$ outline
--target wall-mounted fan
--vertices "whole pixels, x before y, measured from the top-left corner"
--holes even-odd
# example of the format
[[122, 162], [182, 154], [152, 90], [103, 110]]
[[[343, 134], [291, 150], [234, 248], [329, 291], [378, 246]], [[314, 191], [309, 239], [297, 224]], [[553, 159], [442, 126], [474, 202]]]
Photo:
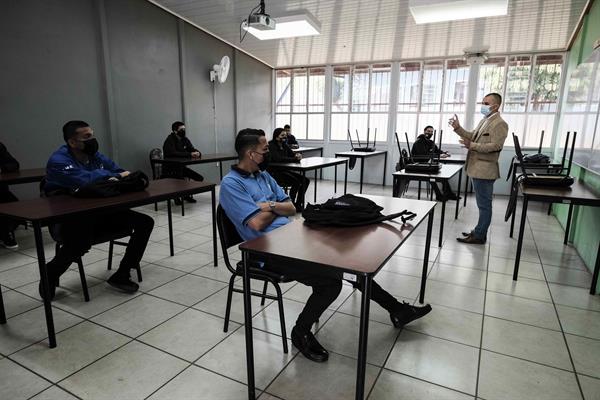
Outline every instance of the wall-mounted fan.
[[217, 81], [220, 83], [224, 83], [226, 80], [229, 72], [230, 66], [230, 60], [228, 56], [223, 56], [219, 64], [215, 64], [210, 72], [210, 81], [213, 82]]

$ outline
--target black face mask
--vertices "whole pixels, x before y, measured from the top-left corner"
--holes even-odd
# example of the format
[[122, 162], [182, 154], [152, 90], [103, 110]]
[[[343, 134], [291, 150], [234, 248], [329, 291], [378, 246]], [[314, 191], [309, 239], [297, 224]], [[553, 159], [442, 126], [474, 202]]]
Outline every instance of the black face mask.
[[425, 136], [426, 138], [431, 140], [431, 139], [433, 136], [433, 134], [425, 133]]
[[82, 150], [83, 152], [89, 156], [93, 156], [98, 152], [99, 146], [98, 142], [96, 138], [92, 138], [87, 140], [83, 141], [84, 146]]
[[181, 129], [176, 132], [177, 136], [180, 136], [178, 137], [182, 138], [186, 136], [186, 132], [185, 129]]
[[257, 163], [257, 165], [261, 171], [265, 171], [267, 168], [270, 162], [270, 153], [268, 152], [264, 153], [262, 153], [263, 159], [263, 160], [261, 163]]

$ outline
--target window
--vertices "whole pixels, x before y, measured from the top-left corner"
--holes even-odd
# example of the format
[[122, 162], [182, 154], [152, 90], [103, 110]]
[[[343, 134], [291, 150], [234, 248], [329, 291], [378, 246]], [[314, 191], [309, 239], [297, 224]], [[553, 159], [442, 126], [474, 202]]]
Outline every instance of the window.
[[537, 55], [533, 74], [533, 78], [529, 106], [529, 110], [535, 112], [556, 112], [559, 91], [560, 79], [561, 75], [562, 59], [562, 55]]
[[424, 65], [422, 90], [421, 101], [421, 111], [440, 111], [444, 65], [444, 61], [427, 61]]
[[289, 70], [276, 70], [276, 116], [275, 121], [277, 127], [282, 127], [286, 124], [291, 124], [292, 132], [298, 139], [309, 139], [322, 140], [324, 136], [325, 80], [325, 67], [304, 68]]

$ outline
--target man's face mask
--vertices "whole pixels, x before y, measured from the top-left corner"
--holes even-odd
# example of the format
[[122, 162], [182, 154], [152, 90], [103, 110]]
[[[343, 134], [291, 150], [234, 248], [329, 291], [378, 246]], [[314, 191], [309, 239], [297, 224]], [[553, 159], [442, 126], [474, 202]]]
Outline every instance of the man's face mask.
[[266, 170], [269, 164], [270, 160], [270, 154], [268, 151], [263, 153], [258, 152], [254, 152], [255, 154], [259, 154], [262, 156], [263, 160], [259, 163], [257, 163], [253, 158], [253, 161], [257, 164], [258, 168], [262, 171]]
[[480, 110], [481, 114], [482, 114], [487, 117], [491, 112], [491, 106], [489, 105], [482, 104]]
[[91, 138], [89, 139], [80, 141], [83, 145], [82, 152], [88, 155], [89, 156], [93, 156], [98, 152], [99, 146], [98, 142], [96, 138]]
[[427, 131], [426, 130], [425, 135], [428, 139], [431, 139], [433, 135], [433, 132], [431, 131]]
[[181, 129], [176, 132], [176, 134], [181, 138], [182, 138], [186, 136], [186, 132], [185, 129]]

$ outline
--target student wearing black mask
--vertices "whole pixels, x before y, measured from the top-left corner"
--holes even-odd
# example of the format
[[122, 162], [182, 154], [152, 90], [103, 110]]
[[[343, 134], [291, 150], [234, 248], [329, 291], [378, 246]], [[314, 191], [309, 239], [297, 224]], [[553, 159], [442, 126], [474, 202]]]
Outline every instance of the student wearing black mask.
[[[13, 233], [16, 228], [16, 224], [9, 219], [3, 218], [0, 217], [0, 245], [9, 249], [14, 250], [18, 249], [18, 244]], [[5, 145], [0, 142], [0, 172], [5, 173], [19, 171], [19, 163], [8, 151]], [[4, 203], [18, 201], [18, 198], [8, 189], [8, 185], [4, 184], [0, 184], [0, 203]]]
[[[192, 144], [186, 134], [185, 123], [177, 121], [172, 124], [172, 131], [163, 143], [163, 153], [164, 157], [172, 157], [201, 158], [201, 153]], [[165, 163], [163, 167], [162, 177], [168, 177], [182, 179], [186, 178], [198, 181], [203, 181], [204, 177], [195, 171], [187, 167], [171, 166]], [[193, 203], [197, 201], [190, 195], [183, 198], [184, 200]], [[175, 204], [181, 205], [181, 199], [175, 199]]]
[[[269, 170], [270, 173], [280, 186], [285, 187], [290, 187], [290, 198], [299, 213], [302, 210], [304, 205], [305, 193], [311, 180], [299, 174], [291, 171], [276, 170]], [[295, 154], [288, 145], [287, 132], [281, 128], [276, 128], [273, 133], [273, 138], [269, 143], [270, 161], [275, 162], [287, 163], [294, 162], [299, 162], [302, 158], [302, 154]]]
[[[130, 277], [130, 269], [137, 267], [141, 261], [155, 222], [150, 216], [131, 210], [125, 210], [99, 216], [89, 215], [79, 216], [63, 221], [59, 225], [51, 227], [60, 236], [62, 245], [53, 259], [47, 263], [47, 267], [51, 300], [54, 296], [59, 278], [77, 258], [81, 257], [88, 251], [96, 238], [110, 237], [111, 232], [132, 231], [128, 246], [118, 269], [107, 281], [110, 285], [127, 293], [135, 293], [139, 287]], [[63, 127], [63, 136], [66, 143], [52, 154], [47, 164], [46, 182], [43, 188], [46, 195], [69, 191], [101, 180], [117, 180], [130, 174], [113, 161], [98, 151], [99, 144], [91, 127], [85, 121], [69, 121]], [[40, 286], [40, 297], [42, 292]]]

